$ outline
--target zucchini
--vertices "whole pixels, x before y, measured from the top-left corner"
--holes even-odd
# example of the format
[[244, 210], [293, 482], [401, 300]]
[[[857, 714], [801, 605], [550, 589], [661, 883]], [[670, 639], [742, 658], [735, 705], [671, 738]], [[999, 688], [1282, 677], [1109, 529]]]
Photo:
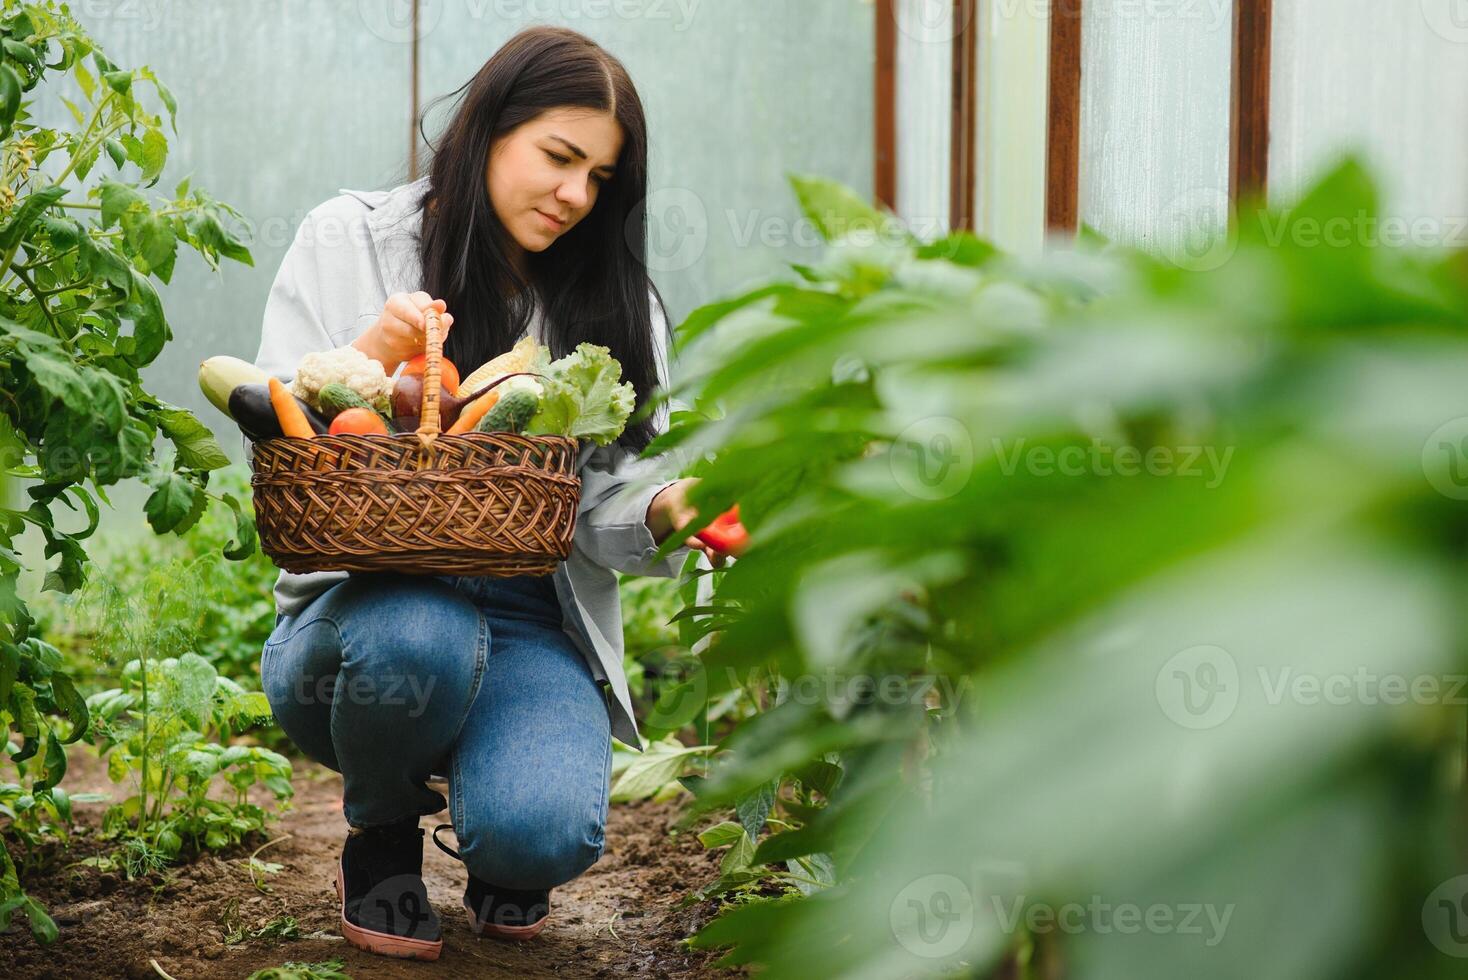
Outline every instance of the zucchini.
[[507, 432], [518, 433], [522, 431], [539, 408], [539, 399], [534, 392], [523, 388], [518, 388], [507, 393], [487, 412], [476, 427], [475, 432]]
[[201, 363], [198, 376], [200, 388], [212, 404], [220, 411], [232, 417], [229, 407], [229, 400], [235, 389], [244, 384], [256, 384], [265, 385], [268, 381], [268, 373], [250, 363], [232, 356], [215, 356], [207, 359]]
[[[255, 441], [283, 436], [282, 430], [269, 394], [268, 384], [251, 384], [238, 385], [229, 396], [227, 412], [237, 423], [246, 436]], [[319, 435], [327, 433], [329, 426], [325, 419], [305, 401], [293, 395], [296, 399], [313, 431]]]

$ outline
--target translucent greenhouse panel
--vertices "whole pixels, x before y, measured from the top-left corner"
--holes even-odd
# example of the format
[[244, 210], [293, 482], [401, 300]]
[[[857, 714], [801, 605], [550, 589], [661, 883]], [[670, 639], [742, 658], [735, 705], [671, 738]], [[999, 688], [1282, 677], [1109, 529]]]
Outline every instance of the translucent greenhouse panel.
[[1377, 231], [1425, 245], [1468, 245], [1468, 234], [1462, 226], [1468, 215], [1468, 5], [1458, 0], [1383, 3], [1378, 0], [1294, 0], [1275, 7], [1270, 178], [1272, 199], [1289, 201], [1347, 150], [1361, 153], [1380, 180], [1386, 214], [1397, 220], [1395, 229]]
[[1046, 5], [1015, 0], [979, 0], [977, 58], [977, 145], [974, 149], [976, 166], [976, 225], [979, 233], [1004, 248], [1026, 256], [1038, 253], [1042, 247], [1045, 216], [1045, 186], [1049, 24]]
[[893, 10], [897, 20], [897, 211], [914, 233], [925, 240], [939, 237], [947, 231], [950, 215], [950, 174], [951, 168], [953, 63], [954, 41], [963, 26], [956, 22], [953, 0], [896, 0]]
[[[651, 133], [650, 264], [676, 321], [696, 306], [758, 277], [782, 271], [785, 261], [812, 261], [819, 254], [813, 227], [802, 219], [785, 177], [788, 172], [815, 174], [841, 180], [869, 198], [873, 191], [874, 14], [872, 4], [858, 0], [740, 0], [736, 3], [665, 0], [553, 4], [521, 0], [449, 0], [423, 6], [423, 102], [459, 88], [514, 32], [533, 23], [553, 22], [583, 31], [625, 62], [646, 106]], [[428, 135], [435, 135], [446, 111], [442, 106], [429, 118]]]
[[1079, 219], [1115, 239], [1168, 254], [1185, 245], [1199, 225], [1227, 220], [1232, 38], [1232, 7], [1229, 0], [1159, 0], [1143, 4], [1130, 0], [1089, 0], [1084, 7]]
[[[215, 353], [255, 358], [265, 300], [279, 264], [306, 212], [346, 187], [373, 187], [385, 184], [406, 161], [410, 113], [410, 49], [365, 17], [368, 6], [254, 0], [250, 3], [179, 2], [72, 2], [72, 12], [115, 62], [124, 67], [151, 66], [178, 99], [178, 136], [172, 135], [167, 167], [151, 194], [169, 197], [187, 174], [217, 198], [238, 208], [254, 224], [253, 268], [226, 260], [213, 273], [191, 249], [181, 248], [172, 283], [159, 290], [176, 338], [143, 374], [149, 389], [168, 401], [190, 408], [219, 434], [222, 447], [236, 460], [243, 456], [235, 431], [201, 395], [195, 379], [200, 361]], [[75, 125], [52, 89], [37, 105], [37, 115], [55, 125]], [[90, 183], [113, 172], [104, 156], [88, 178]]]

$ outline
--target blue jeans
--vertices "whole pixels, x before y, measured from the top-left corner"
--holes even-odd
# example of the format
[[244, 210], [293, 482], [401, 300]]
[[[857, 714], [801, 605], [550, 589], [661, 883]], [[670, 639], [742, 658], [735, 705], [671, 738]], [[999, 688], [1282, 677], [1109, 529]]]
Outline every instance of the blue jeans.
[[262, 685], [281, 728], [304, 753], [343, 775], [345, 818], [359, 828], [442, 811], [445, 797], [424, 784], [432, 774], [448, 775], [451, 813], [463, 860], [475, 877], [506, 888], [537, 889], [561, 885], [585, 871], [602, 855], [611, 759], [609, 714], [602, 689], [561, 625], [561, 613], [551, 577], [491, 578], [358, 573], [326, 590], [295, 616], [280, 616], [262, 652]]

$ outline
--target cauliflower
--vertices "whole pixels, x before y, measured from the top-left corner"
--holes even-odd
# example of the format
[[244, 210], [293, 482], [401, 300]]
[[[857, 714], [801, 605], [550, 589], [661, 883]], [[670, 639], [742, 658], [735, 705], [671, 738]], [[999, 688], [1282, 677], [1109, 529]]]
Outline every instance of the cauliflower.
[[320, 411], [319, 394], [322, 387], [332, 383], [341, 383], [352, 389], [370, 404], [378, 405], [387, 403], [391, 398], [392, 384], [381, 363], [369, 357], [358, 349], [349, 345], [328, 351], [309, 354], [300, 362], [291, 385], [292, 392]]

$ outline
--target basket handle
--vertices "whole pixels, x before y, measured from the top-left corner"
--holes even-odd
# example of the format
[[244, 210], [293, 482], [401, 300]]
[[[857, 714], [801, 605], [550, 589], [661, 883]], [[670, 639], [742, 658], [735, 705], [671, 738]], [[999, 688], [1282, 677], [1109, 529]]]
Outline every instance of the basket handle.
[[420, 425], [416, 432], [423, 449], [431, 449], [441, 430], [440, 401], [441, 377], [441, 365], [443, 353], [443, 334], [440, 314], [434, 309], [428, 309], [425, 316], [425, 368], [423, 384], [423, 395]]

